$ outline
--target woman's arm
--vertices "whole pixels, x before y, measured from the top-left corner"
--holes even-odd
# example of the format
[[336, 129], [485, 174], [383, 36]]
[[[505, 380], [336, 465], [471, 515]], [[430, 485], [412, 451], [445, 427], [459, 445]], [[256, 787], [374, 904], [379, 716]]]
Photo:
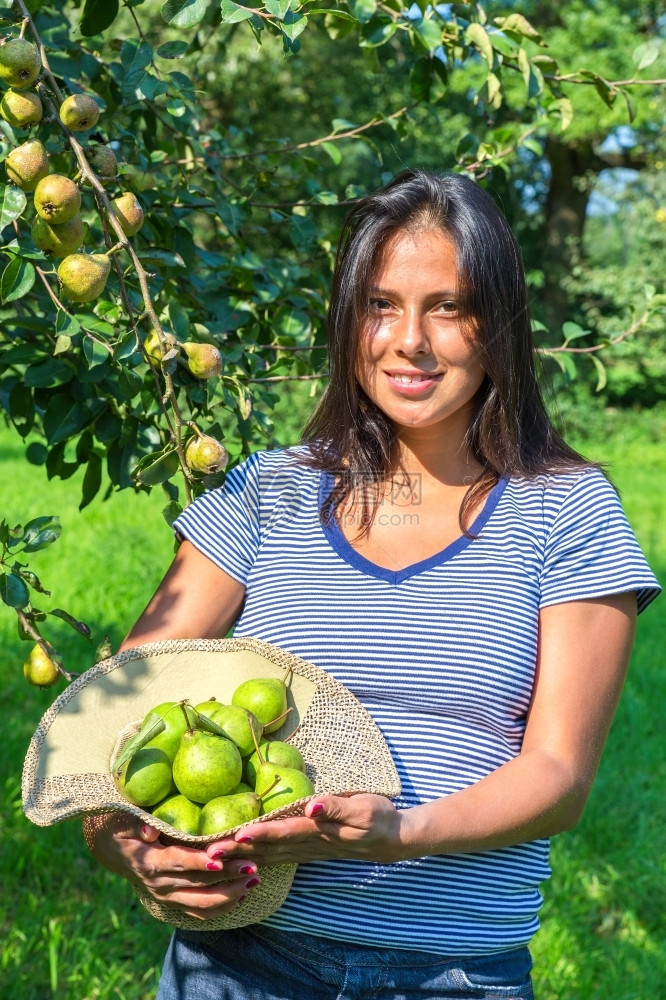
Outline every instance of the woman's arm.
[[[162, 845], [158, 840], [158, 831], [125, 814], [111, 813], [103, 816], [87, 817], [84, 821], [84, 836], [91, 851], [98, 861], [110, 870], [133, 882], [143, 884], [156, 898], [193, 916], [204, 919], [234, 908], [241, 897], [257, 885], [256, 864], [239, 859], [213, 862], [202, 849]], [[147, 607], [120, 647], [121, 650], [146, 642], [176, 638], [215, 638], [225, 636], [240, 614], [245, 594], [244, 586], [219, 568], [186, 540], [181, 545], [171, 566]]]
[[345, 797], [321, 796], [308, 805], [305, 817], [270, 822], [241, 830], [234, 839], [224, 839], [208, 848], [209, 855], [230, 858], [242, 855], [264, 865], [344, 856], [388, 862], [440, 853], [476, 852], [546, 837], [570, 828], [579, 820], [594, 779], [624, 681], [634, 635], [637, 602], [633, 593], [560, 604], [543, 609], [540, 615], [538, 662], [534, 690], [521, 754], [480, 781], [447, 797], [409, 809], [397, 811], [387, 799], [372, 795]]

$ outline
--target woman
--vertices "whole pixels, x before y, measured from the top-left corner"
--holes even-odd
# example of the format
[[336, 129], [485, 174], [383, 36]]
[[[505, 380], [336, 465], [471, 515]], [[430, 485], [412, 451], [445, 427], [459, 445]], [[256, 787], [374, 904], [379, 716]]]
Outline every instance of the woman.
[[371, 795], [315, 797], [301, 817], [254, 825], [201, 851], [161, 845], [153, 828], [136, 829], [127, 819], [87, 821], [89, 843], [103, 865], [147, 886], [156, 897], [201, 918], [231, 909], [258, 884], [257, 866], [298, 861], [293, 887], [282, 908], [261, 925], [224, 933], [175, 933], [165, 965], [159, 999], [361, 997], [531, 997], [529, 940], [538, 927], [539, 883], [548, 877], [548, 837], [576, 824], [592, 784], [628, 664], [636, 616], [659, 591], [604, 474], [568, 447], [551, 427], [537, 386], [523, 271], [517, 244], [491, 198], [467, 178], [407, 171], [353, 209], [342, 234], [329, 317], [331, 381], [297, 449], [257, 453], [228, 475], [224, 488], [200, 497], [175, 523], [183, 542], [162, 584], [124, 644], [234, 633], [265, 639], [320, 665], [350, 687], [375, 718], [390, 745], [404, 788], [398, 801]]

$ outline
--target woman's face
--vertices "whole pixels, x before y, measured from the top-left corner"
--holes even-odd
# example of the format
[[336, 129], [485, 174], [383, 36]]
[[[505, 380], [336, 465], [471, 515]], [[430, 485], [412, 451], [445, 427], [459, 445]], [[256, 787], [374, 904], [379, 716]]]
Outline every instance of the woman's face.
[[471, 418], [470, 404], [485, 376], [473, 343], [463, 334], [454, 245], [438, 228], [417, 231], [401, 230], [386, 245], [372, 276], [367, 321], [360, 335], [356, 373], [359, 383], [370, 398], [396, 425], [413, 429], [439, 426], [447, 434], [455, 426], [464, 433]]

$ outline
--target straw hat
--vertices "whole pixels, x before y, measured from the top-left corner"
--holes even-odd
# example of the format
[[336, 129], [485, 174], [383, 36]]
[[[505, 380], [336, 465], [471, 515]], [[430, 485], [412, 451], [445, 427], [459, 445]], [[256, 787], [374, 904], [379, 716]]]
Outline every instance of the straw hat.
[[[345, 687], [320, 668], [267, 642], [248, 637], [212, 640], [174, 640], [148, 643], [125, 651], [94, 666], [67, 687], [43, 716], [27, 750], [22, 781], [23, 808], [27, 817], [38, 826], [49, 826], [67, 819], [121, 810], [157, 828], [165, 842], [204, 846], [220, 836], [199, 837], [180, 832], [121, 797], [110, 772], [110, 762], [127, 739], [137, 731], [146, 713], [162, 702], [188, 698], [193, 705], [215, 696], [219, 702], [230, 703], [233, 690], [247, 678], [282, 677], [291, 669], [288, 698], [291, 709], [284, 726], [271, 737], [288, 741], [300, 750], [317, 794], [377, 793], [391, 798], [400, 794], [400, 782], [388, 746], [371, 716]], [[155, 918], [186, 929], [203, 931], [244, 926], [265, 919], [283, 903], [293, 880], [296, 864], [260, 867], [261, 883], [233, 912], [202, 922], [159, 902], [142, 887], [132, 886], [144, 906]], [[302, 813], [307, 798], [260, 817], [257, 821]]]

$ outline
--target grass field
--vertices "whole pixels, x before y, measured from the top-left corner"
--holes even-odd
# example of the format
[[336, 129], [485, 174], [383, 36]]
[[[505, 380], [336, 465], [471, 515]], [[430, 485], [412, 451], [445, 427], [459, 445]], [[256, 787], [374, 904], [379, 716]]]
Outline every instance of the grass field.
[[[663, 668], [666, 628], [663, 598], [641, 618], [630, 674], [587, 812], [576, 830], [553, 840], [553, 878], [544, 888], [543, 928], [534, 941], [536, 995], [539, 1000], [653, 1000], [666, 996], [666, 867], [663, 832], [666, 827], [666, 771], [660, 710], [666, 699], [666, 673]], [[20, 1000], [149, 1000], [153, 997], [169, 928], [152, 920], [136, 902], [130, 887], [98, 867], [86, 853], [77, 821], [43, 830], [28, 823], [20, 808], [20, 772], [27, 745], [40, 717], [63, 686], [45, 691], [27, 688], [20, 667], [28, 646], [18, 640], [13, 612], [0, 606], [3, 752], [0, 756], [0, 785], [3, 795], [0, 873], [0, 996]], [[96, 642], [108, 633], [115, 647], [141, 610], [169, 562], [174, 544], [161, 515], [163, 496], [118, 494], [105, 504], [98, 500], [79, 514], [77, 480], [46, 482], [44, 470], [26, 465], [17, 436], [0, 431], [0, 514], [12, 522], [43, 514], [60, 514], [65, 530], [55, 547], [33, 555], [31, 565], [54, 595], [42, 607], [62, 607], [89, 622]], [[666, 454], [646, 420], [634, 424], [632, 432], [603, 442], [577, 442], [590, 457], [608, 462], [630, 519], [656, 573], [666, 582]], [[50, 632], [72, 669], [84, 669], [93, 663], [89, 644], [54, 620]]]

